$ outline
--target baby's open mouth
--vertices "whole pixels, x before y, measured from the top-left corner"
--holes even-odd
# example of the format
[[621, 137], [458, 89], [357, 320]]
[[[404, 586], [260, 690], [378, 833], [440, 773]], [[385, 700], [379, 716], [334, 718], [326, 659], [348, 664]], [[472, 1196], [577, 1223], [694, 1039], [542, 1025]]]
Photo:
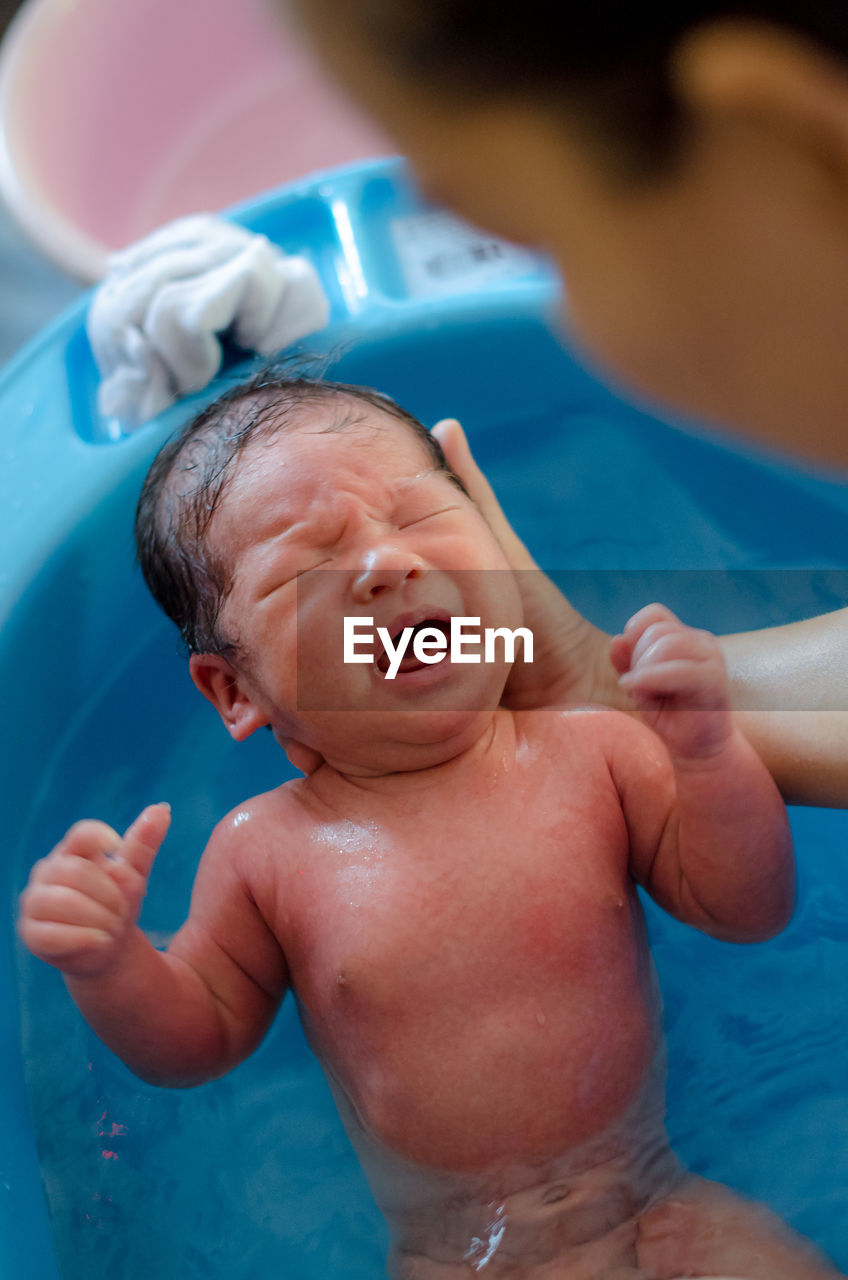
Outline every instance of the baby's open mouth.
[[[414, 653], [414, 646], [417, 635], [423, 630], [427, 629], [438, 632], [445, 637], [445, 648], [440, 657], [446, 657], [450, 638], [450, 622], [442, 617], [433, 617], [422, 620], [414, 625], [401, 661], [397, 668], [397, 675], [419, 670], [434, 664], [422, 662]], [[384, 648], [376, 664], [381, 673], [386, 674], [391, 664], [390, 653]], [[400, 628], [391, 638], [391, 645], [396, 650], [401, 641], [405, 628]], [[435, 654], [439, 652], [434, 646], [428, 646], [428, 652]]]

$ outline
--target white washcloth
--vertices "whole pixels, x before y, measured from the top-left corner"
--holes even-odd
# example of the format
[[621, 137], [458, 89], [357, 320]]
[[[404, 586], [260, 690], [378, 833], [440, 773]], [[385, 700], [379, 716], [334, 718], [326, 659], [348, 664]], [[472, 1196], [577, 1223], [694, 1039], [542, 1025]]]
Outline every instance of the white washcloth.
[[116, 418], [129, 429], [150, 419], [185, 393], [202, 389], [218, 373], [223, 355], [218, 335], [229, 333], [238, 345], [268, 357], [326, 325], [330, 308], [314, 267], [304, 258], [286, 255], [266, 238], [213, 215], [192, 215], [168, 224], [132, 246], [110, 256], [108, 273], [92, 299], [87, 320], [88, 336], [102, 379], [98, 394], [98, 408], [103, 416]]

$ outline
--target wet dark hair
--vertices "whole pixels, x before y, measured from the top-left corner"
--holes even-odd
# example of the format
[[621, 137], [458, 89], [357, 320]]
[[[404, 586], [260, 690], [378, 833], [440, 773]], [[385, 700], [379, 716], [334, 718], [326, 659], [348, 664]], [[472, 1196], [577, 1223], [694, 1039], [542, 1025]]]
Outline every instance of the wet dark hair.
[[688, 123], [669, 81], [670, 55], [687, 30], [722, 19], [757, 20], [791, 30], [837, 58], [848, 59], [848, 8], [837, 0], [652, 0], [610, 0], [569, 5], [549, 0], [364, 0], [356, 0], [345, 12], [346, 22], [355, 14], [368, 44], [400, 74], [415, 82], [450, 88], [454, 93], [505, 99], [516, 98], [547, 103], [587, 129], [626, 176], [651, 178], [670, 166], [678, 154]]
[[304, 406], [349, 404], [350, 413], [330, 420], [320, 431], [340, 431], [361, 421], [356, 405], [378, 410], [402, 424], [420, 443], [434, 470], [445, 473], [464, 493], [466, 488], [448, 465], [439, 442], [420, 421], [387, 396], [369, 388], [281, 372], [275, 366], [265, 367], [252, 377], [227, 391], [182, 427], [159, 451], [147, 475], [136, 508], [135, 536], [138, 561], [146, 583], [156, 601], [177, 626], [187, 653], [232, 654], [237, 648], [236, 640], [220, 632], [220, 613], [233, 584], [234, 567], [212, 552], [205, 538], [242, 453], [251, 443], [274, 436], [301, 422], [300, 411]]

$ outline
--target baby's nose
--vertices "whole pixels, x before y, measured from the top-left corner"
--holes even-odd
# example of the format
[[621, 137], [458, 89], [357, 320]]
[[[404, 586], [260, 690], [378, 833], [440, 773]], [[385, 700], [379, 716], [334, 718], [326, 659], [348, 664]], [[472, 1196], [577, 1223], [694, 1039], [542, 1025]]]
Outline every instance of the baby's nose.
[[420, 558], [402, 552], [397, 548], [389, 546], [370, 548], [363, 556], [360, 568], [354, 573], [353, 594], [358, 603], [366, 604], [382, 592], [388, 590], [398, 590], [406, 581], [422, 578], [426, 571], [424, 563]]

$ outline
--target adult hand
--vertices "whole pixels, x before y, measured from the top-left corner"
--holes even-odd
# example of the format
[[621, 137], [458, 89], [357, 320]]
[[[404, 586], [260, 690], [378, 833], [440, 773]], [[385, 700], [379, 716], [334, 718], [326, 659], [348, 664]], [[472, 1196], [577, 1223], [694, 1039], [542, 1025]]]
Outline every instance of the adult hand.
[[[806, 621], [719, 638], [728, 670], [734, 719], [773, 775], [787, 803], [848, 808], [848, 608]], [[629, 696], [618, 685], [618, 674], [610, 658], [611, 637], [584, 619], [538, 566], [508, 522], [490, 485], [474, 460], [459, 422], [447, 418], [433, 427], [451, 467], [461, 479], [491, 527], [518, 579], [525, 610], [525, 624], [534, 631], [534, 664], [516, 666], [505, 689], [504, 704], [515, 709], [594, 702], [638, 714]]]
[[610, 637], [585, 619], [537, 564], [510, 525], [488, 481], [475, 462], [459, 421], [445, 418], [432, 428], [453, 471], [458, 475], [494, 533], [511, 567], [515, 570], [524, 609], [524, 621], [534, 635], [534, 664], [515, 664], [503, 696], [504, 705], [516, 710], [541, 706], [597, 702], [631, 711], [632, 704], [618, 685], [618, 675], [609, 658]]

